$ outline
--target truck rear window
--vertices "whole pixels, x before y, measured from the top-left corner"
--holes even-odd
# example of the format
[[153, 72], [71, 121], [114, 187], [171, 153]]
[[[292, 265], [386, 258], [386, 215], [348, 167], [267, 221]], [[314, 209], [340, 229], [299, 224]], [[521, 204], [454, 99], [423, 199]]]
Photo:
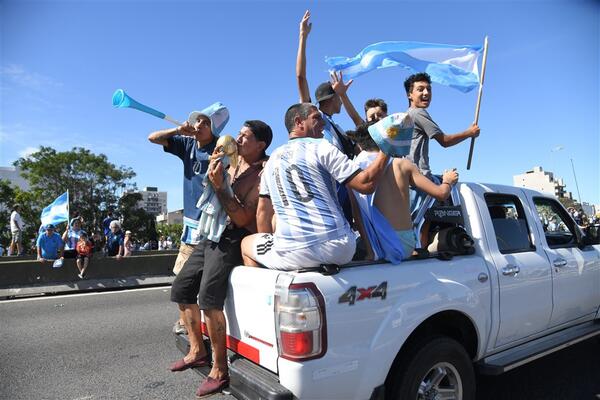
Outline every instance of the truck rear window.
[[485, 199], [494, 230], [495, 235], [499, 251], [503, 254], [530, 251], [535, 250], [535, 247], [531, 241], [531, 236], [521, 202], [516, 196], [501, 194], [485, 194]]

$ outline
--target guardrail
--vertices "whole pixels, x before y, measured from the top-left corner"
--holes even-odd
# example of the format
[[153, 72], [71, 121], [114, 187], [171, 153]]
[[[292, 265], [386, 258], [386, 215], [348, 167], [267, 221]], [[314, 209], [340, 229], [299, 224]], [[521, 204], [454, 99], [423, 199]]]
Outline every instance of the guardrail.
[[28, 287], [36, 285], [81, 282], [88, 280], [94, 280], [151, 276], [171, 276], [174, 263], [177, 256], [177, 251], [150, 251], [119, 259], [113, 257], [104, 257], [101, 253], [97, 253], [91, 258], [83, 280], [79, 278], [75, 259], [65, 259], [61, 268], [53, 268], [52, 263], [41, 263], [35, 259], [27, 258], [4, 257], [0, 258], [0, 288]]

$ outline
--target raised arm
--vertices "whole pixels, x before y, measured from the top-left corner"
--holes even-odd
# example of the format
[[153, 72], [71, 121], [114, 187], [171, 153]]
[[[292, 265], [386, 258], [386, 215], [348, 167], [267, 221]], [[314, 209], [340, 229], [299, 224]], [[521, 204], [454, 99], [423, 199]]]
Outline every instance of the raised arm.
[[418, 168], [414, 163], [410, 163], [409, 168], [411, 183], [418, 188], [428, 194], [441, 201], [446, 200], [449, 196], [452, 188], [458, 180], [458, 174], [455, 169], [444, 172], [442, 179], [442, 183], [438, 185], [434, 183], [420, 172]]
[[347, 95], [347, 91], [351, 84], [352, 84], [353, 80], [348, 81], [346, 85], [344, 82], [342, 73], [330, 72], [331, 84], [333, 89], [339, 96], [346, 111], [357, 127], [365, 122], [360, 116]]
[[183, 125], [175, 128], [171, 128], [163, 130], [156, 131], [152, 133], [148, 136], [148, 140], [153, 143], [161, 145], [165, 147], [168, 145], [168, 139], [176, 135], [189, 136], [194, 136], [194, 130], [187, 121]]
[[455, 145], [461, 142], [466, 139], [473, 137], [478, 137], [480, 133], [480, 129], [477, 124], [473, 123], [470, 127], [465, 130], [465, 131], [454, 134], [439, 134], [434, 136], [434, 137], [442, 147], [450, 147]]
[[300, 23], [299, 40], [296, 64], [296, 75], [299, 92], [300, 102], [311, 102], [309, 88], [306, 76], [306, 43], [308, 35], [313, 24], [309, 22], [310, 15], [310, 11], [307, 10], [304, 15]]
[[362, 170], [351, 178], [346, 184], [346, 186], [359, 192], [365, 194], [370, 194], [374, 192], [387, 164], [389, 157], [380, 151], [376, 159], [364, 170]]

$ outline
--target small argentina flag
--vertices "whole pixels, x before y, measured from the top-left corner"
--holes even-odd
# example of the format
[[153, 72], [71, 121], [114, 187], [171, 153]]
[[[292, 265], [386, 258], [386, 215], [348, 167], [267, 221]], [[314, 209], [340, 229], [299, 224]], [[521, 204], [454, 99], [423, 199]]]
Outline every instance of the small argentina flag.
[[386, 154], [392, 157], [401, 157], [405, 156], [409, 153], [413, 134], [414, 123], [411, 117], [406, 113], [394, 113], [382, 119], [368, 128], [369, 134], [381, 150]]

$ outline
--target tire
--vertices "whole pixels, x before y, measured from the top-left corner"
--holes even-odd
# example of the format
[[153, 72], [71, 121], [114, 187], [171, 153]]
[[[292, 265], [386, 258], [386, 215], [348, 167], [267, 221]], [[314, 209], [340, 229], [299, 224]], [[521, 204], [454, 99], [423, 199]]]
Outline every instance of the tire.
[[397, 365], [388, 379], [389, 390], [387, 399], [402, 400], [433, 400], [442, 399], [475, 400], [476, 391], [475, 376], [472, 363], [463, 346], [451, 338], [437, 336], [418, 342], [409, 343], [410, 348], [399, 360]]

